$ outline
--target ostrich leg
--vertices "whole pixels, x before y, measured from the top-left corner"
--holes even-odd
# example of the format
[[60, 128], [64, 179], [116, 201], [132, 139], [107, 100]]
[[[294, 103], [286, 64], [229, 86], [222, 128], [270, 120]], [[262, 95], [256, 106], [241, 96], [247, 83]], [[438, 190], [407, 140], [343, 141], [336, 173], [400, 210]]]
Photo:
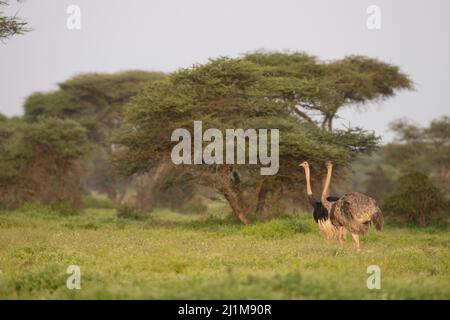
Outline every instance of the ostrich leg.
[[339, 227], [338, 232], [338, 239], [341, 246], [342, 248], [346, 237], [346, 229], [343, 227]]
[[357, 234], [352, 233], [352, 237], [355, 245], [356, 252], [358, 253], [360, 252], [360, 248], [359, 235]]

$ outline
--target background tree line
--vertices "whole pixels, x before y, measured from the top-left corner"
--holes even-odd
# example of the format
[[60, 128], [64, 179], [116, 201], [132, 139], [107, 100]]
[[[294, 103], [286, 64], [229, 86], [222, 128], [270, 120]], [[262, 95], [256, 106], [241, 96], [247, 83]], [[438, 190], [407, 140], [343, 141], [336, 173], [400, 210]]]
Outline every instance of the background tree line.
[[353, 180], [358, 188], [365, 189], [367, 193], [372, 195], [383, 204], [385, 211], [395, 214], [397, 218], [405, 221], [416, 222], [423, 226], [431, 219], [443, 220], [447, 218], [450, 210], [448, 196], [450, 192], [450, 116], [444, 116], [434, 120], [426, 127], [422, 127], [406, 119], [400, 119], [391, 123], [390, 128], [396, 135], [394, 141], [385, 145], [371, 157], [364, 157], [353, 164], [355, 171], [359, 171], [359, 175], [354, 175]]
[[[1, 201], [4, 206], [16, 207], [25, 202], [35, 200], [47, 205], [63, 202], [77, 208], [83, 207], [82, 196], [93, 191], [104, 194], [116, 206], [130, 202], [138, 212], [148, 212], [159, 205], [182, 211], [199, 194], [204, 198], [222, 198], [228, 203], [235, 217], [245, 224], [274, 212], [304, 207], [303, 190], [304, 178], [297, 166], [299, 161], [308, 160], [312, 163], [314, 187], [320, 187], [324, 161], [331, 160], [337, 165], [337, 175], [344, 178], [354, 160], [379, 148], [379, 137], [361, 128], [335, 129], [332, 122], [344, 107], [360, 108], [366, 103], [391, 97], [399, 90], [413, 88], [410, 79], [395, 66], [367, 57], [351, 56], [335, 61], [323, 62], [308, 54], [296, 52], [288, 53], [256, 51], [237, 58], [224, 57], [168, 74], [157, 72], [131, 71], [112, 74], [82, 74], [59, 84], [59, 89], [52, 92], [31, 94], [24, 104], [24, 117], [8, 119], [3, 116], [0, 125], [1, 172], [0, 177]], [[225, 128], [280, 128], [280, 172], [274, 177], [263, 177], [255, 165], [220, 165], [174, 166], [169, 159], [173, 144], [168, 137], [175, 128], [192, 128], [193, 119], [203, 121], [204, 127]], [[395, 161], [395, 152], [412, 152], [406, 158], [423, 163], [417, 170], [432, 167], [412, 154], [419, 148], [441, 148], [448, 145], [443, 135], [449, 119], [433, 123], [431, 129], [414, 132], [413, 126], [400, 121], [392, 126], [399, 134], [399, 141], [382, 148], [375, 156], [384, 158], [380, 162], [387, 165]], [[445, 169], [448, 159], [437, 158], [433, 160], [434, 171], [428, 174], [440, 177], [440, 189], [449, 173]], [[367, 183], [367, 192], [383, 199], [378, 189], [370, 190], [373, 183]], [[417, 152], [422, 155], [436, 153]]]
[[[24, 116], [8, 119], [0, 114], [0, 206], [15, 208], [31, 200], [51, 206], [62, 204], [74, 209], [83, 207], [83, 196], [94, 192], [105, 194], [113, 205], [119, 207], [124, 203], [134, 202], [133, 207], [121, 211], [148, 212], [160, 205], [176, 210], [206, 210], [198, 195], [211, 199], [224, 198], [237, 219], [246, 224], [275, 212], [304, 206], [303, 177], [296, 165], [306, 159], [312, 163], [314, 187], [319, 188], [325, 160], [332, 160], [337, 166], [337, 181], [351, 177], [354, 190], [365, 191], [379, 200], [387, 211], [424, 225], [432, 213], [448, 209], [450, 165], [450, 117], [435, 120], [425, 129], [402, 119], [392, 123], [391, 128], [396, 134], [396, 140], [380, 148], [379, 137], [361, 128], [335, 129], [332, 124], [344, 107], [360, 108], [367, 103], [392, 97], [400, 90], [413, 88], [411, 80], [394, 65], [363, 56], [349, 56], [339, 60], [324, 62], [311, 55], [300, 53], [255, 51], [235, 59], [223, 57], [169, 74], [157, 72], [131, 71], [112, 74], [82, 74], [59, 84], [58, 90], [46, 93], [35, 93], [28, 97], [24, 105]], [[175, 128], [192, 128], [193, 120], [202, 120], [205, 127], [225, 128], [280, 128], [280, 172], [275, 176], [260, 176], [258, 167], [253, 165], [217, 165], [173, 166], [169, 157], [172, 146], [169, 137]], [[26, 22], [15, 16], [5, 16], [1, 10], [9, 1], [0, 1], [0, 40], [30, 31]]]

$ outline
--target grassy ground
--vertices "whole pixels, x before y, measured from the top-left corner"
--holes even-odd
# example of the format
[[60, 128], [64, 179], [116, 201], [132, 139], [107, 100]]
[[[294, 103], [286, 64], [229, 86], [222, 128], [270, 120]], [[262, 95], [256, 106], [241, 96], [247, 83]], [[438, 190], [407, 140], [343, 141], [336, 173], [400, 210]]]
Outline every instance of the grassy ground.
[[[147, 219], [139, 221], [118, 219], [112, 209], [88, 209], [81, 215], [66, 217], [38, 210], [0, 212], [0, 298], [53, 298], [108, 299], [113, 298], [188, 299], [216, 299], [221, 298], [266, 299], [392, 299], [450, 298], [450, 236], [448, 231], [434, 228], [414, 229], [388, 227], [381, 233], [371, 232], [362, 239], [362, 252], [359, 256], [354, 253], [350, 237], [342, 250], [335, 244], [328, 245], [320, 238], [317, 227], [309, 216], [278, 219], [249, 226], [242, 226], [225, 219], [197, 216], [187, 216], [161, 211]], [[66, 286], [66, 270], [69, 265], [78, 265], [81, 269], [81, 290], [69, 290]], [[369, 290], [366, 285], [368, 265], [378, 265], [381, 269], [381, 290]]]

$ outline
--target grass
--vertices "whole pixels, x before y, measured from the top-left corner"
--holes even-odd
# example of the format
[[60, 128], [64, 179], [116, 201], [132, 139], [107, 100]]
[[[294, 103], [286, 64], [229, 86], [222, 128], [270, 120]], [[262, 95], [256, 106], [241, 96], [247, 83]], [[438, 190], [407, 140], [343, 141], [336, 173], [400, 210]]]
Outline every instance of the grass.
[[[350, 236], [342, 250], [334, 243], [328, 245], [320, 238], [318, 229], [309, 215], [279, 219], [243, 226], [221, 216], [183, 215], [161, 210], [142, 220], [118, 219], [113, 209], [88, 209], [80, 215], [67, 216], [34, 208], [27, 211], [0, 211], [0, 299], [130, 299], [402, 299], [450, 299], [450, 235], [448, 231], [431, 227], [425, 229], [388, 227], [381, 233], [371, 232], [362, 239], [362, 254], [354, 254]], [[68, 265], [78, 265], [81, 269], [81, 290], [69, 290], [66, 286]], [[381, 290], [369, 290], [366, 285], [368, 265], [378, 265], [381, 269]]]

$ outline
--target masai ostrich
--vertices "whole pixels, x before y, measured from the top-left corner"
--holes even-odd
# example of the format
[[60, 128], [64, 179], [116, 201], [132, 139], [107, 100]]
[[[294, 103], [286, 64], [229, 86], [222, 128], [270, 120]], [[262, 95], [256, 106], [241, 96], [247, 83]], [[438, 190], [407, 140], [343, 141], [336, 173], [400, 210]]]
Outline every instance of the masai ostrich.
[[381, 212], [374, 199], [364, 194], [356, 192], [352, 192], [346, 193], [340, 197], [337, 201], [334, 202], [327, 200], [332, 173], [332, 163], [327, 161], [327, 174], [321, 201], [324, 207], [328, 210], [331, 223], [337, 228], [342, 227], [349, 231], [352, 235], [356, 251], [360, 253], [359, 235], [367, 233], [369, 224], [373, 223], [377, 230], [381, 230], [384, 222], [384, 219]]
[[[298, 165], [303, 168], [305, 172], [306, 182], [306, 188], [308, 199], [310, 203], [314, 210], [313, 213], [313, 218], [319, 225], [321, 232], [328, 241], [334, 236], [336, 229], [331, 223], [329, 219], [329, 214], [327, 210], [323, 205], [321, 201], [317, 201], [314, 197], [312, 192], [310, 180], [310, 171], [308, 162], [304, 161]], [[336, 201], [340, 198], [332, 196], [327, 196], [327, 201], [332, 202]], [[325, 189], [322, 190], [325, 192]]]

